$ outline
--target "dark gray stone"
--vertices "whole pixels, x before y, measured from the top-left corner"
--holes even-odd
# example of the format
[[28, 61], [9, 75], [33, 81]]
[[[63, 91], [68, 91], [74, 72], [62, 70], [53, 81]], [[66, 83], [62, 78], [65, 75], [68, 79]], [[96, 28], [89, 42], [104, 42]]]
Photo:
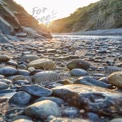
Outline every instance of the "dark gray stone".
[[75, 68], [76, 69], [72, 69], [70, 73], [72, 73], [70, 74], [77, 77], [81, 76], [85, 76], [89, 74], [88, 73], [87, 71], [83, 69]]
[[18, 74], [18, 70], [14, 68], [10, 67], [2, 67], [4, 68], [0, 68], [0, 74], [3, 75], [8, 76], [17, 75]]
[[89, 69], [90, 65], [89, 63], [80, 59], [75, 59], [71, 61], [67, 64], [67, 66], [68, 68], [72, 70], [72, 69], [77, 68], [79, 68], [87, 70]]
[[83, 77], [77, 78], [79, 79], [75, 81], [74, 84], [82, 84], [92, 86], [97, 86], [105, 88], [110, 88], [113, 86], [110, 84], [108, 84], [104, 82], [97, 80], [94, 79], [89, 76], [87, 76]]
[[27, 86], [23, 86], [22, 85], [21, 90], [26, 92], [34, 96], [39, 97], [43, 97], [50, 96], [52, 94], [52, 90], [42, 87], [38, 85], [25, 85]]
[[27, 105], [31, 99], [31, 95], [28, 94], [28, 93], [21, 91], [17, 93], [13, 96], [12, 97], [9, 101], [10, 103], [15, 104], [21, 106]]

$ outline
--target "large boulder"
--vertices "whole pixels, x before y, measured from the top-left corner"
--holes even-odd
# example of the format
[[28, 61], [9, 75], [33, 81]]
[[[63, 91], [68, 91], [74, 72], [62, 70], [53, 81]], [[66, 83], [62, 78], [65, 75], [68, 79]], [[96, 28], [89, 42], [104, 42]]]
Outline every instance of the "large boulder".
[[115, 72], [109, 75], [108, 78], [108, 82], [113, 85], [119, 87], [117, 88], [121, 88], [122, 90], [122, 71], [120, 72]]
[[89, 111], [94, 112], [99, 114], [110, 115], [110, 116], [115, 113], [120, 115], [122, 107], [122, 93], [114, 91], [99, 87], [93, 86], [82, 85], [78, 85], [74, 84], [76, 85], [67, 85], [53, 88], [53, 95], [57, 97], [61, 98], [68, 102], [68, 103], [73, 105], [82, 109], [85, 109], [85, 111]]
[[38, 60], [31, 61], [28, 65], [28, 67], [34, 67], [38, 69], [42, 69], [51, 70], [55, 68], [56, 66], [55, 62], [49, 59], [36, 59]]
[[37, 102], [31, 105], [26, 108], [25, 109], [25, 113], [26, 115], [31, 117], [34, 118], [46, 119], [47, 117], [51, 115], [58, 116], [59, 116], [60, 118], [61, 114], [60, 110], [58, 106], [55, 102], [48, 100], [43, 100], [45, 101]]
[[83, 60], [79, 59], [75, 59], [71, 61], [67, 64], [67, 66], [70, 70], [71, 68], [71, 70], [75, 68], [79, 68], [87, 70], [89, 69], [90, 65], [89, 63]]

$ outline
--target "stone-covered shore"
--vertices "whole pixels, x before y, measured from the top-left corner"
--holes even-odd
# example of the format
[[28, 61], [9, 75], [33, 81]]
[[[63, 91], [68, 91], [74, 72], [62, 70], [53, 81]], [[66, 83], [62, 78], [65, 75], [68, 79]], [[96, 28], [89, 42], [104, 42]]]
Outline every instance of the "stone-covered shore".
[[122, 41], [118, 40], [104, 39], [106, 40], [96, 39], [92, 40], [88, 39], [84, 40], [71, 39], [58, 39], [52, 38], [54, 39], [44, 39], [40, 41], [39, 39], [22, 41], [7, 43], [0, 43], [0, 122], [122, 122]]

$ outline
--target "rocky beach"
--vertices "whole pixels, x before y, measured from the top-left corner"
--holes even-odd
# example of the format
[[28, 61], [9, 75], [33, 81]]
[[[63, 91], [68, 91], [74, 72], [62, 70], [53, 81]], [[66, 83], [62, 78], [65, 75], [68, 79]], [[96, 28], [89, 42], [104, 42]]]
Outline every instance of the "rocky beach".
[[[80, 9], [73, 14], [65, 19], [60, 19], [61, 23], [68, 19], [63, 26], [59, 23], [62, 34], [57, 31], [53, 32], [50, 28], [43, 24], [40, 24], [32, 15], [28, 14], [23, 7], [12, 0], [0, 0], [0, 122], [122, 122], [122, 31], [120, 17], [121, 17], [120, 13], [121, 1], [115, 2], [115, 0], [108, 0], [109, 2], [102, 0], [101, 1]], [[99, 21], [99, 18], [106, 21]], [[114, 14], [110, 14], [112, 10]], [[36, 10], [38, 8], [34, 6]], [[106, 2], [106, 4], [102, 3]]]
[[[104, 39], [97, 38], [97, 39], [72, 38], [68, 37], [62, 38], [64, 36], [60, 35], [51, 39], [34, 39], [22, 38], [26, 41], [22, 41], [7, 43], [0, 43], [0, 104], [1, 108], [0, 113], [0, 122], [60, 122], [58, 121], [65, 122], [121, 122], [122, 120], [122, 80], [122, 39], [112, 39], [108, 38]], [[21, 37], [17, 37], [21, 39]]]

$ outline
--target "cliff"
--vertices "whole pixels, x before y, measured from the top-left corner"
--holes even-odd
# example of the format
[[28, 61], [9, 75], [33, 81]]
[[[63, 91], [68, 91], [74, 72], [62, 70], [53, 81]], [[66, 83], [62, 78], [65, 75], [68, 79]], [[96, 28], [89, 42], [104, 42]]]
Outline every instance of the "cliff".
[[19, 5], [15, 2], [12, 0], [0, 0], [0, 33], [10, 35], [16, 35], [16, 33], [21, 32], [23, 32], [23, 28], [27, 28], [31, 30], [32, 30], [38, 34], [35, 35], [39, 35], [47, 38], [51, 38], [50, 32], [49, 32], [47, 28], [41, 25], [39, 25], [38, 21], [33, 17], [27, 13], [23, 7]]

